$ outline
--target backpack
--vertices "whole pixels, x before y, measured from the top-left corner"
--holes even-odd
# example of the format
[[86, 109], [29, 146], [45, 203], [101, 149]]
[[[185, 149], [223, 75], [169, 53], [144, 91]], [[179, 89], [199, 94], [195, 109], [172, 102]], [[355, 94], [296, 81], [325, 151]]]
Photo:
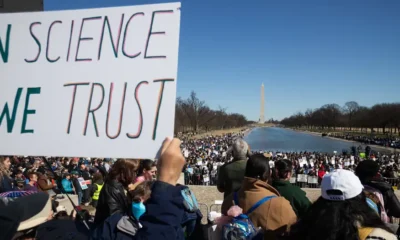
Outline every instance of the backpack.
[[181, 189], [181, 194], [183, 198], [184, 212], [182, 219], [181, 225], [184, 232], [185, 239], [189, 240], [193, 240], [202, 239], [202, 228], [201, 221], [203, 217], [200, 210], [199, 205], [195, 196], [191, 190], [187, 186], [179, 185]]
[[[243, 213], [238, 216], [233, 218], [232, 223], [226, 224], [222, 227], [222, 240], [248, 240], [263, 239], [263, 234], [255, 228], [254, 224], [251, 221], [248, 215], [250, 214], [260, 206], [271, 199], [277, 196], [268, 196], [263, 198], [253, 205], [245, 214]], [[234, 200], [235, 206], [239, 204], [237, 192], [234, 192]]]
[[192, 213], [197, 211], [198, 209], [199, 211], [199, 206], [196, 198], [192, 191], [187, 187], [183, 187], [181, 191], [181, 194], [183, 198], [183, 204], [185, 208], [185, 210]]
[[[383, 222], [387, 223], [389, 222], [389, 218], [387, 214], [384, 206], [383, 197], [382, 193], [378, 190], [366, 185], [364, 185], [364, 189], [363, 192], [365, 193], [367, 200], [367, 202], [371, 208], [374, 205], [370, 204], [373, 203], [377, 206], [378, 214]], [[375, 208], [372, 209], [376, 210]]]

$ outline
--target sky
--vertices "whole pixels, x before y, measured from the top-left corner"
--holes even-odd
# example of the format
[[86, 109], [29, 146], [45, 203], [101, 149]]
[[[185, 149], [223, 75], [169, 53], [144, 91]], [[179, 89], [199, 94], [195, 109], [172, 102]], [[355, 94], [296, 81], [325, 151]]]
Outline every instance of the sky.
[[[265, 118], [281, 119], [297, 112], [317, 108], [325, 104], [334, 103], [341, 105], [348, 101], [355, 101], [364, 106], [371, 106], [377, 103], [400, 102], [400, 0], [333, 0], [255, 0], [249, 1], [229, 0], [182, 0], [177, 95], [186, 99], [192, 90], [212, 108], [224, 107], [229, 112], [243, 113], [249, 120], [258, 120], [260, 112], [260, 87], [263, 82], [265, 86]], [[45, 10], [62, 10], [174, 2], [155, 0], [44, 0]]]

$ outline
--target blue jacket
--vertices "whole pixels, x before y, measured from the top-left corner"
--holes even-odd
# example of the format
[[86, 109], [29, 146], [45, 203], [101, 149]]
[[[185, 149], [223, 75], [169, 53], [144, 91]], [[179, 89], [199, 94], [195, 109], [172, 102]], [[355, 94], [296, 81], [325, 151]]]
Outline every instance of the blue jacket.
[[62, 182], [63, 190], [67, 193], [72, 193], [74, 192], [71, 181], [65, 178], [63, 178], [61, 184]]
[[[151, 197], [146, 204], [146, 213], [140, 217], [140, 223], [142, 227], [136, 234], [133, 239], [138, 240], [184, 240], [184, 234], [181, 225], [184, 214], [183, 198], [181, 194], [181, 188], [178, 186], [173, 186], [164, 182], [156, 181], [153, 186]], [[115, 213], [107, 218], [101, 225], [92, 232], [90, 239], [109, 240], [119, 240], [132, 239], [132, 236], [126, 234], [117, 229], [118, 221], [125, 215], [120, 213]]]
[[0, 193], [12, 191], [14, 191], [13, 183], [11, 178], [5, 175], [3, 175], [2, 179], [0, 181]]
[[157, 180], [153, 185], [151, 197], [146, 204], [146, 213], [139, 219], [142, 227], [136, 235], [135, 240], [142, 240], [146, 239], [151, 240], [184, 240], [184, 235], [181, 224], [184, 213], [183, 197], [182, 196], [180, 187], [171, 185]]

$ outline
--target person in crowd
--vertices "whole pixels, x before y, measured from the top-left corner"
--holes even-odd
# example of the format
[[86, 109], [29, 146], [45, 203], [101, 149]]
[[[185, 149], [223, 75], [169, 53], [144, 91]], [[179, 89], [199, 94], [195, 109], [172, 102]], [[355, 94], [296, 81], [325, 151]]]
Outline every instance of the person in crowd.
[[249, 215], [250, 219], [256, 228], [260, 227], [265, 231], [264, 235], [266, 239], [277, 239], [288, 230], [290, 226], [296, 222], [297, 218], [289, 202], [283, 197], [281, 197], [278, 191], [268, 184], [271, 176], [268, 159], [262, 154], [253, 154], [249, 159], [246, 166], [244, 179], [241, 187], [238, 191], [226, 196], [223, 202], [221, 211], [225, 216], [233, 204], [236, 194], [239, 207], [241, 207], [245, 213], [260, 200], [268, 196], [272, 196], [274, 197], [262, 204]]
[[79, 174], [78, 171], [73, 171], [71, 172], [72, 180], [72, 184], [75, 191], [75, 194], [78, 195], [78, 203], [80, 206], [83, 202], [83, 191], [80, 183], [78, 179], [79, 178]]
[[73, 194], [74, 192], [72, 183], [70, 179], [71, 179], [71, 175], [69, 174], [65, 174], [64, 179], [63, 177], [61, 184], [62, 182], [62, 186], [65, 193], [69, 194]]
[[322, 180], [322, 179], [326, 173], [327, 170], [325, 165], [324, 165], [322, 161], [319, 162], [319, 167], [317, 175], [318, 175], [318, 183], [321, 184]]
[[377, 176], [380, 167], [378, 163], [372, 160], [364, 160], [358, 164], [355, 171], [361, 182], [364, 186], [364, 191], [368, 198], [374, 201], [378, 206], [379, 211], [381, 218], [385, 223], [389, 223], [390, 221], [389, 217], [393, 217], [400, 218], [400, 203], [393, 190], [390, 184], [382, 180], [383, 179]]
[[23, 172], [20, 168], [19, 166], [18, 168], [15, 172], [14, 179], [21, 179], [25, 181], [25, 175], [24, 177]]
[[138, 165], [137, 160], [123, 159], [119, 159], [112, 167], [108, 175], [100, 194], [96, 209], [96, 212], [94, 222], [96, 226], [104, 222], [104, 220], [113, 214], [118, 213], [122, 213], [131, 215], [131, 205], [125, 192], [130, 184], [133, 183], [136, 178], [136, 173]]
[[19, 191], [23, 191], [25, 188], [25, 180], [22, 178], [19, 178], [15, 179], [16, 186], [15, 184], [15, 190]]
[[241, 138], [237, 138], [234, 142], [231, 148], [233, 158], [233, 161], [222, 166], [219, 170], [217, 182], [217, 187], [219, 192], [224, 193], [224, 198], [229, 195], [233, 192], [237, 191], [241, 186], [244, 178], [247, 160], [249, 152], [249, 147], [247, 143]]
[[107, 159], [104, 159], [104, 163], [103, 166], [107, 173], [109, 172], [111, 167], [109, 161], [110, 163], [110, 159], [109, 158], [105, 158]]
[[[160, 240], [164, 239], [173, 240], [181, 240], [185, 239], [184, 233], [181, 226], [182, 218], [184, 214], [183, 197], [181, 193], [182, 187], [176, 185], [185, 164], [185, 159], [182, 154], [180, 147], [181, 141], [178, 139], [173, 139], [167, 138], [164, 142], [161, 151], [161, 156], [158, 162], [158, 167], [159, 173], [158, 178], [151, 187], [151, 197], [147, 200], [146, 207], [147, 211], [140, 217], [141, 228], [136, 229], [132, 235], [128, 234], [126, 230], [132, 230], [135, 226], [131, 225], [136, 219], [129, 218], [133, 221], [124, 221], [123, 227], [130, 225], [129, 229], [125, 228], [122, 232], [118, 226], [124, 218], [125, 213], [117, 212], [107, 218], [102, 225], [95, 229], [93, 239], [100, 239], [107, 235], [107, 239], [123, 239], [146, 240]], [[114, 171], [115, 164], [122, 165], [126, 165], [118, 160], [111, 169], [109, 177]], [[109, 179], [107, 179], [99, 198], [101, 199], [106, 188], [107, 183]], [[132, 216], [131, 204], [129, 204], [129, 211]]]
[[307, 239], [332, 240], [339, 240], [343, 239], [350, 240], [382, 239], [389, 240], [395, 240], [397, 238], [368, 204], [366, 197], [363, 191], [363, 186], [355, 174], [348, 170], [338, 169], [324, 176], [321, 183], [321, 196], [309, 209], [296, 224], [291, 227], [289, 239], [303, 240]]
[[[81, 176], [85, 181], [90, 180], [91, 180], [91, 177], [87, 166], [86, 163], [89, 160], [84, 160], [79, 163], [79, 171], [78, 169], [79, 176]], [[90, 190], [91, 186], [89, 185], [87, 189], [82, 189], [83, 194], [82, 201], [85, 206], [88, 206], [90, 201]]]
[[107, 172], [105, 166], [104, 168], [104, 163], [101, 161], [103, 160], [97, 159], [98, 160], [94, 162], [94, 167], [97, 168], [102, 175], [104, 180], [104, 178], [106, 178], [108, 171]]
[[45, 169], [43, 168], [45, 167], [39, 167], [37, 171], [38, 175], [38, 180], [37, 182], [38, 186], [37, 186], [39, 191], [43, 192], [50, 193], [55, 186], [53, 185], [51, 181], [48, 177]]
[[97, 203], [99, 199], [100, 193], [104, 185], [103, 175], [99, 172], [98, 172], [93, 175], [93, 176], [91, 192], [92, 201], [91, 203], [93, 207], [97, 207]]
[[37, 173], [33, 172], [29, 172], [31, 173], [28, 173], [28, 177], [29, 181], [25, 186], [25, 191], [33, 191], [37, 192], [38, 191], [38, 187], [37, 180], [38, 182], [38, 177]]
[[139, 220], [142, 215], [146, 212], [146, 208], [144, 203], [150, 198], [151, 193], [151, 189], [153, 182], [151, 181], [144, 181], [137, 185], [134, 190], [129, 191], [129, 196], [131, 200], [132, 204], [132, 213], [134, 217], [138, 220]]
[[306, 213], [308, 209], [311, 205], [311, 203], [307, 197], [305, 192], [298, 187], [290, 183], [290, 177], [291, 179], [293, 169], [292, 162], [286, 159], [275, 162], [275, 179], [272, 183], [272, 185], [280, 194], [282, 196], [289, 201], [292, 207], [298, 218], [300, 218]]
[[140, 161], [138, 171], [138, 178], [137, 176], [136, 182], [151, 181], [156, 177], [157, 170], [156, 163], [152, 160], [146, 159]]
[[3, 157], [0, 157], [0, 193], [11, 191], [15, 190], [14, 189], [13, 181], [10, 176], [10, 170], [11, 162], [9, 157], [7, 156]]

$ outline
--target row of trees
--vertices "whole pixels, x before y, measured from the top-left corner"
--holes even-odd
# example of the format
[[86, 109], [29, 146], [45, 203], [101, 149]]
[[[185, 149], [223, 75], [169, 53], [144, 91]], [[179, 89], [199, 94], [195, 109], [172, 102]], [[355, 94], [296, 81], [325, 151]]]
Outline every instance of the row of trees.
[[196, 95], [196, 93], [192, 91], [190, 95], [187, 99], [177, 98], [176, 106], [175, 127], [175, 133], [182, 132], [198, 132], [203, 130], [205, 131], [230, 128], [243, 127], [249, 123], [244, 115], [236, 113], [227, 113], [226, 108], [219, 107], [218, 111], [210, 108], [206, 105], [205, 101], [200, 100]]
[[323, 129], [331, 129], [335, 130], [339, 127], [349, 130], [356, 128], [366, 132], [368, 128], [373, 132], [375, 128], [382, 129], [384, 133], [388, 132], [400, 134], [400, 103], [387, 103], [377, 104], [371, 107], [360, 106], [357, 102], [352, 101], [347, 103], [342, 107], [337, 104], [328, 104], [314, 110], [309, 109], [303, 113], [300, 112], [282, 120], [281, 124], [290, 127], [304, 127], [312, 129], [314, 128]]

